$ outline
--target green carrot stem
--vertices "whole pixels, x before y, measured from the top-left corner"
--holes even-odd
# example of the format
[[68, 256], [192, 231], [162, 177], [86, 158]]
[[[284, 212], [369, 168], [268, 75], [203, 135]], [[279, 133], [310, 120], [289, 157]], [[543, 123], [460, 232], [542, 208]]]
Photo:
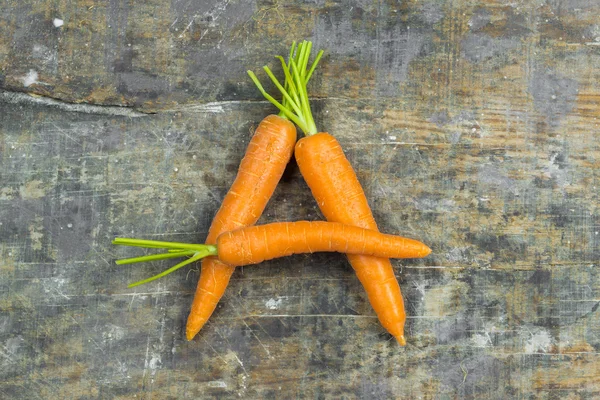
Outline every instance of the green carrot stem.
[[116, 261], [116, 264], [119, 265], [129, 264], [150, 261], [160, 260], [173, 258], [177, 258], [196, 254], [197, 252], [196, 250], [174, 251], [169, 250], [169, 252], [167, 253], [149, 255], [137, 257], [122, 259]]
[[302, 52], [300, 60], [301, 60], [301, 64], [298, 65], [301, 66], [303, 71], [305, 71], [308, 64], [308, 60], [312, 46], [312, 42], [307, 42], [307, 43], [303, 48], [303, 52]]
[[120, 265], [159, 260], [183, 257], [189, 256], [190, 258], [152, 277], [128, 285], [129, 288], [153, 281], [169, 274], [184, 266], [208, 256], [217, 256], [217, 247], [213, 245], [201, 244], [195, 244], [137, 239], [123, 238], [115, 238], [112, 243], [116, 245], [121, 245], [138, 247], [167, 249], [167, 252], [163, 253], [143, 256], [117, 260], [116, 264]]
[[252, 71], [246, 71], [264, 97], [279, 109], [285, 116], [291, 120], [297, 125], [299, 126], [300, 122], [295, 114], [291, 111], [290, 111], [288, 107], [285, 107], [271, 96], [267, 93], [260, 83], [260, 82]]
[[306, 126], [302, 130], [307, 134], [312, 134], [317, 133], [316, 126], [312, 117], [309, 101], [306, 85], [304, 81], [301, 76], [301, 71], [298, 66], [296, 62], [292, 61], [291, 65], [292, 69], [293, 79], [298, 83], [296, 83], [299, 89], [299, 95], [301, 99], [302, 111], [303, 115], [311, 115], [311, 119], [306, 119]]
[[315, 58], [307, 75], [306, 80], [306, 84], [309, 81], [317, 65], [324, 53], [324, 51], [322, 50], [320, 50]]
[[138, 281], [128, 285], [128, 288], [132, 288], [143, 284], [148, 283], [167, 275], [183, 267], [184, 266], [210, 255], [208, 251], [200, 252], [195, 256], [188, 259], [158, 274], [140, 281]]
[[[291, 60], [294, 55], [295, 48], [296, 46], [296, 42], [294, 41], [291, 46], [290, 53], [288, 59], [288, 63], [290, 59]], [[287, 101], [284, 96], [282, 99], [281, 105], [282, 104], [284, 108], [287, 108]], [[285, 114], [284, 112], [280, 111], [278, 115], [279, 116], [286, 119], [289, 119]], [[287, 91], [289, 85], [287, 81], [286, 81], [284, 85], [285, 90]]]
[[272, 96], [267, 93], [256, 76], [250, 71], [247, 72], [263, 96], [280, 110], [280, 115], [284, 115], [293, 122], [307, 135], [314, 134], [318, 132], [312, 113], [308, 96], [307, 85], [324, 52], [320, 50], [315, 59], [308, 69], [310, 55], [312, 48], [312, 42], [303, 41], [297, 45], [293, 42], [290, 52], [290, 56], [287, 63], [284, 62], [283, 58], [278, 56], [281, 62], [285, 77], [284, 86], [276, 79], [268, 67], [262, 67], [268, 76], [282, 94], [283, 98], [282, 103], [277, 102]]
[[[292, 77], [288, 77], [289, 73], [289, 68], [282, 56], [276, 56], [276, 58], [280, 60], [284, 74], [285, 78], [285, 90], [290, 92], [290, 94], [293, 98], [296, 105], [301, 104], [298, 95], [297, 87], [296, 86], [291, 78]], [[293, 57], [289, 62], [293, 62]]]
[[149, 240], [136, 239], [124, 238], [115, 238], [112, 243], [116, 245], [120, 245], [142, 247], [155, 248], [178, 249], [201, 250], [211, 245], [200, 244], [196, 244], [173, 242], [169, 242]]
[[[264, 70], [275, 85], [280, 91], [284, 97], [292, 107], [293, 111], [295, 111], [297, 115], [300, 114], [300, 109], [292, 97], [279, 82], [278, 80], [267, 66], [262, 67]], [[294, 97], [298, 96], [294, 93]], [[289, 85], [292, 85], [291, 81]]]

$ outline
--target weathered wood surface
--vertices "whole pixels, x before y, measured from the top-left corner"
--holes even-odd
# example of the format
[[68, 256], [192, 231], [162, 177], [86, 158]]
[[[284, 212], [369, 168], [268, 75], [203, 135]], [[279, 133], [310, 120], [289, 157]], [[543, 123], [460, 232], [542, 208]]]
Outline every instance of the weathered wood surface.
[[[597, 271], [600, 257], [600, 106], [600, 6], [593, 0], [502, 1], [310, 2], [218, 0], [206, 1], [5, 1], [0, 6], [0, 247], [0, 398], [296, 398], [596, 398], [600, 396], [600, 284]], [[381, 329], [352, 270], [341, 255], [296, 256], [237, 271], [217, 313], [193, 342], [184, 341], [184, 326], [198, 271], [181, 271], [158, 282], [129, 291], [125, 284], [164, 269], [169, 263], [115, 267], [113, 260], [132, 252], [109, 245], [115, 235], [201, 242], [239, 163], [254, 126], [271, 111], [244, 74], [285, 51], [292, 39], [312, 39], [328, 53], [314, 79], [318, 125], [338, 136], [359, 175], [382, 230], [422, 239], [435, 250], [428, 259], [394, 262], [408, 310], [408, 346], [401, 348]], [[292, 163], [261, 221], [321, 218], [320, 213]]]

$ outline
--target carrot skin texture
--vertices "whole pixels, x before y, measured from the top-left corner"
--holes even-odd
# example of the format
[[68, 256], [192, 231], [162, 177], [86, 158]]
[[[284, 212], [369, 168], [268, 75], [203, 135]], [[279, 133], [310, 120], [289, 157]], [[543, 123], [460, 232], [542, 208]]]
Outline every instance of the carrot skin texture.
[[431, 251], [428, 247], [419, 241], [398, 236], [384, 234], [377, 231], [334, 222], [316, 221], [297, 221], [295, 222], [282, 222], [248, 227], [223, 233], [217, 239], [218, 256], [220, 261], [231, 266], [243, 266], [259, 263], [263, 261], [295, 254], [318, 252], [337, 252], [351, 254], [359, 254], [376, 255], [380, 257], [405, 258], [417, 258], [427, 256]]
[[[224, 232], [254, 224], [259, 219], [275, 189], [292, 155], [296, 139], [296, 128], [290, 121], [275, 115], [269, 115], [260, 122], [248, 146], [246, 153], [240, 164], [237, 175], [213, 220], [205, 242], [209, 244], [215, 244], [218, 236]], [[220, 262], [217, 257], [208, 257], [202, 261], [202, 269], [186, 326], [186, 337], [190, 341], [200, 330], [214, 311], [227, 286], [235, 268]]]
[[[295, 147], [295, 156], [299, 169], [324, 215], [327, 220], [374, 230], [378, 229], [365, 195], [352, 166], [345, 156], [339, 143], [332, 135], [322, 132], [299, 139]], [[389, 259], [362, 255], [349, 255], [348, 259], [365, 289], [371, 304], [383, 327], [396, 338], [401, 345], [405, 345], [404, 330], [406, 316], [401, 291]]]

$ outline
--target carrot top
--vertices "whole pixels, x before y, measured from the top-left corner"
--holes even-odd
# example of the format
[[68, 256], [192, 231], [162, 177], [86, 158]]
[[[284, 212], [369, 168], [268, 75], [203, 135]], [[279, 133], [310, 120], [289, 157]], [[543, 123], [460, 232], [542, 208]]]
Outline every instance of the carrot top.
[[167, 275], [191, 263], [206, 257], [217, 255], [217, 247], [213, 245], [201, 244], [195, 244], [172, 242], [165, 242], [149, 240], [122, 238], [117, 238], [112, 241], [112, 244], [148, 248], [167, 249], [166, 253], [155, 254], [131, 258], [117, 260], [115, 264], [119, 265], [183, 257], [188, 256], [188, 259], [154, 276], [128, 285], [129, 288], [150, 282]]
[[292, 46], [287, 64], [282, 56], [276, 56], [280, 61], [286, 78], [283, 86], [271, 71], [268, 66], [264, 66], [263, 69], [281, 93], [283, 97], [281, 104], [265, 90], [256, 76], [252, 71], [248, 70], [248, 74], [265, 98], [280, 110], [280, 115], [289, 119], [293, 122], [308, 136], [318, 132], [313, 118], [308, 96], [307, 87], [308, 82], [323, 54], [323, 50], [319, 51], [309, 69], [309, 59], [312, 47], [312, 42], [304, 41], [296, 46], [295, 41]]

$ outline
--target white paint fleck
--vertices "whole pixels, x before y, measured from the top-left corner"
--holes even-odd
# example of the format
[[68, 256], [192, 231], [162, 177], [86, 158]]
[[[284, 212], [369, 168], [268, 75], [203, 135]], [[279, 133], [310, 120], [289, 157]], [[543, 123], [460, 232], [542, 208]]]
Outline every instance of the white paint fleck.
[[540, 330], [539, 332], [533, 333], [529, 332], [531, 336], [525, 345], [525, 353], [547, 352], [550, 348], [552, 344], [552, 338], [549, 332], [545, 330]]
[[492, 346], [492, 342], [490, 337], [488, 333], [486, 331], [485, 334], [475, 334], [472, 338], [473, 346], [476, 347], [487, 347]]
[[277, 299], [272, 298], [268, 300], [267, 300], [265, 304], [268, 309], [273, 310], [279, 309], [279, 308], [282, 304], [282, 300], [284, 300], [280, 297]]
[[8, 331], [9, 323], [9, 318], [6, 316], [0, 318], [0, 333], [4, 333]]
[[466, 263], [470, 261], [470, 259], [468, 251], [468, 247], [455, 247], [450, 250], [446, 253], [446, 257], [450, 262], [457, 263]]
[[57, 28], [63, 26], [64, 22], [63, 20], [58, 18], [54, 18], [53, 23], [53, 25]]
[[38, 81], [39, 76], [36, 70], [30, 69], [28, 73], [25, 76], [21, 77], [21, 82], [22, 80], [24, 87], [28, 87], [39, 82]]
[[209, 381], [207, 385], [212, 388], [227, 388], [227, 384], [223, 381], [221, 380], [218, 380], [214, 381]]
[[104, 342], [118, 340], [124, 338], [125, 334], [125, 329], [121, 327], [111, 324], [106, 325], [106, 330], [102, 332], [102, 337]]
[[23, 337], [19, 335], [20, 336], [12, 337], [6, 340], [0, 349], [0, 355], [3, 359], [1, 365], [5, 366], [11, 364], [16, 363], [18, 358], [19, 348], [21, 347], [21, 343], [24, 341]]
[[46, 279], [42, 280], [42, 284], [44, 292], [50, 295], [47, 300], [55, 299], [59, 296], [69, 300], [70, 296], [66, 294], [62, 291], [67, 281], [65, 278], [59, 277], [52, 277], [54, 278]]
[[426, 289], [428, 285], [428, 282], [426, 281], [420, 283], [415, 281], [414, 284], [415, 289], [421, 294], [421, 298], [423, 299], [426, 293]]
[[150, 370], [151, 376], [155, 375], [157, 370], [161, 364], [162, 363], [161, 356], [162, 355], [153, 352], [150, 360], [147, 365], [147, 368], [151, 369]]

